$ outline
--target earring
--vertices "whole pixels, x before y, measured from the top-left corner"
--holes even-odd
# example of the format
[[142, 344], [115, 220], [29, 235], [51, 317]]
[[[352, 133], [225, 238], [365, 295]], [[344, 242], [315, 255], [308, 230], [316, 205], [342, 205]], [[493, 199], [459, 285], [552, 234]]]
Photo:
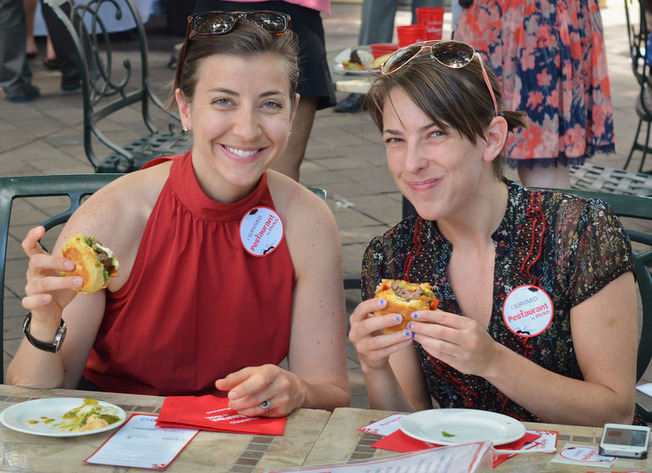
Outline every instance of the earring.
[[182, 131], [184, 134], [188, 132], [189, 131], [188, 127], [184, 125], [182, 128]]
[[288, 137], [291, 136], [292, 132], [293, 131], [288, 131]]

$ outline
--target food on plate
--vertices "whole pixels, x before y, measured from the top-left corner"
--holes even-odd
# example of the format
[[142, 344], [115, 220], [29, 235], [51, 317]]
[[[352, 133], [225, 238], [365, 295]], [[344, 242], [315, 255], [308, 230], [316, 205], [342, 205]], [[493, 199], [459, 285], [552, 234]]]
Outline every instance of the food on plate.
[[87, 293], [92, 293], [104, 288], [108, 285], [110, 278], [116, 275], [119, 264], [117, 258], [115, 258], [111, 250], [101, 245], [95, 237], [87, 237], [81, 234], [75, 234], [65, 243], [62, 249], [63, 256], [71, 260], [75, 265], [75, 269], [71, 271], [62, 272], [62, 275], [69, 276], [77, 275], [82, 277], [84, 283], [82, 287], [78, 288], [78, 292]]
[[120, 421], [121, 419], [120, 413], [114, 407], [108, 406], [100, 405], [98, 401], [93, 399], [84, 399], [82, 405], [74, 408], [66, 412], [60, 416], [62, 422], [57, 422], [57, 419], [46, 417], [41, 417], [37, 420], [27, 420], [27, 424], [49, 424], [52, 429], [69, 432], [82, 432], [100, 429]]
[[361, 71], [366, 71], [371, 65], [374, 59], [372, 54], [368, 50], [347, 48], [340, 52], [335, 58], [336, 64], [340, 65], [343, 69], [356, 72]]
[[53, 426], [72, 432], [80, 432], [94, 430], [106, 427], [121, 420], [119, 413], [114, 407], [100, 405], [98, 401], [93, 399], [84, 399], [82, 405], [68, 411], [61, 416], [64, 421]]
[[366, 68], [361, 59], [357, 51], [353, 50], [351, 53], [350, 58], [342, 62], [342, 68], [349, 70], [365, 70]]
[[385, 54], [383, 55], [378, 57], [374, 59], [370, 67], [370, 69], [375, 70], [377, 70], [381, 68], [381, 67], [391, 54]]
[[439, 301], [434, 294], [432, 286], [428, 283], [411, 283], [401, 280], [383, 279], [377, 287], [375, 295], [377, 298], [381, 298], [387, 301], [387, 307], [379, 311], [374, 312], [373, 315], [382, 315], [390, 313], [396, 313], [403, 316], [403, 323], [383, 329], [383, 333], [389, 333], [405, 329], [410, 321], [412, 313], [418, 310], [436, 309], [438, 305]]

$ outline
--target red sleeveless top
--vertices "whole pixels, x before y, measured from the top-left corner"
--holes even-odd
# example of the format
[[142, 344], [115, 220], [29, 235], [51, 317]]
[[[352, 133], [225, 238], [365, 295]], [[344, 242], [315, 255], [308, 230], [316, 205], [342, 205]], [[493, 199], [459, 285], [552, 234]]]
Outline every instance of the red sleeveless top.
[[240, 221], [251, 209], [262, 206], [275, 209], [265, 174], [249, 196], [233, 204], [221, 204], [208, 198], [200, 188], [195, 176], [190, 153], [174, 157], [169, 177], [148, 220], [131, 273], [123, 288], [114, 293], [107, 291], [106, 311], [84, 372], [84, 377], [104, 390], [151, 395], [192, 395], [215, 391], [214, 381], [244, 367], [279, 363], [288, 354], [295, 273], [284, 236], [275, 250], [263, 256], [253, 256], [244, 249], [240, 235]]

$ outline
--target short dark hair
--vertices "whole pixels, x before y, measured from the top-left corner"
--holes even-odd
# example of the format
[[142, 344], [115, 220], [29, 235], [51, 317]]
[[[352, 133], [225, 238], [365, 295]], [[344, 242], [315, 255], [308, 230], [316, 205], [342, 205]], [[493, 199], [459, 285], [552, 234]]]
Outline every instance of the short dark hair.
[[[478, 139], [484, 139], [484, 132], [496, 115], [495, 108], [482, 73], [482, 67], [477, 57], [464, 67], [456, 69], [450, 68], [441, 64], [426, 53], [421, 53], [400, 69], [388, 75], [380, 75], [375, 81], [365, 99], [365, 106], [381, 133], [383, 129], [383, 110], [391, 91], [399, 86], [433, 122], [437, 126], [443, 130], [454, 129], [467, 138], [475, 145]], [[502, 95], [500, 86], [493, 72], [485, 65], [486, 71], [497, 101], [500, 114], [507, 122], [509, 131], [519, 127], [526, 127], [528, 122], [526, 112], [502, 111]], [[493, 163], [494, 175], [502, 180], [505, 157], [503, 151]]]
[[[171, 93], [166, 105], [168, 110], [172, 110], [176, 103], [174, 94], [176, 89], [180, 89], [184, 97], [191, 101], [194, 95], [198, 78], [198, 69], [203, 60], [207, 57], [220, 54], [246, 58], [252, 58], [258, 55], [267, 54], [277, 54], [286, 61], [290, 85], [290, 100], [295, 101], [296, 94], [300, 73], [298, 62], [298, 48], [296, 39], [291, 30], [279, 35], [270, 34], [260, 27], [248, 21], [240, 19], [236, 23], [232, 30], [225, 34], [205, 36], [191, 34], [189, 39], [182, 47], [178, 54], [180, 58], [185, 57], [183, 64], [177, 62], [177, 70], [171, 89]], [[183, 69], [179, 75], [179, 68]]]

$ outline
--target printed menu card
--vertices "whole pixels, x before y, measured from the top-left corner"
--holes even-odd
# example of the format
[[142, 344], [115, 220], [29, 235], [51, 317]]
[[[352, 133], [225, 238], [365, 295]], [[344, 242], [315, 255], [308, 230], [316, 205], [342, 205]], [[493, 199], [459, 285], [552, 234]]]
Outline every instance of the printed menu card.
[[200, 431], [196, 429], [172, 428], [162, 428], [156, 426], [156, 416], [134, 414], [97, 451], [86, 459], [86, 463], [105, 465], [163, 470], [173, 461], [185, 447]]

